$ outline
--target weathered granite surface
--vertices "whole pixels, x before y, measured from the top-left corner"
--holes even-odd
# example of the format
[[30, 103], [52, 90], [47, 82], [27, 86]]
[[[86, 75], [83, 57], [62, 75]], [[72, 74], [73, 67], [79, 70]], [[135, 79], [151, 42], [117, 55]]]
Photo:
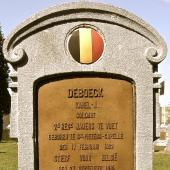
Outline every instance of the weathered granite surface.
[[[115, 75], [124, 76], [133, 80], [135, 87], [134, 91], [135, 95], [134, 109], [135, 113], [134, 122], [136, 126], [135, 133], [135, 164], [136, 170], [152, 170], [152, 152], [153, 130], [153, 88], [157, 101], [158, 90], [161, 86], [157, 83], [160, 76], [157, 71], [157, 66], [165, 57], [167, 52], [167, 48], [165, 43], [158, 33], [154, 29], [139, 18], [125, 10], [106, 5], [86, 2], [79, 3], [71, 3], [53, 7], [36, 14], [26, 20], [9, 35], [4, 44], [4, 50], [5, 58], [12, 64], [13, 68], [10, 75], [12, 79], [10, 86], [12, 90], [11, 127], [11, 137], [18, 138], [19, 165], [19, 170], [34, 170], [34, 141], [36, 140], [34, 134], [34, 109], [33, 105], [34, 99], [34, 83], [44, 76], [57, 75], [67, 73], [95, 72], [100, 73], [111, 73]], [[86, 24], [96, 29], [103, 35], [105, 42], [105, 48], [102, 57], [95, 63], [89, 65], [77, 63], [69, 53], [67, 49], [67, 37], [71, 31], [80, 26]], [[156, 108], [157, 112], [160, 109]]]

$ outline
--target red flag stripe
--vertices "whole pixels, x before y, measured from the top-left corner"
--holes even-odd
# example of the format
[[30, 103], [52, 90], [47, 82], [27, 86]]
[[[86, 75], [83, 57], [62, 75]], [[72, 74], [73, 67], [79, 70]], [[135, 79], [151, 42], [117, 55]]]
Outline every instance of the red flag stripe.
[[101, 56], [104, 48], [104, 43], [102, 38], [99, 34], [98, 32], [93, 29], [91, 30], [92, 36], [92, 62], [94, 62], [98, 60]]

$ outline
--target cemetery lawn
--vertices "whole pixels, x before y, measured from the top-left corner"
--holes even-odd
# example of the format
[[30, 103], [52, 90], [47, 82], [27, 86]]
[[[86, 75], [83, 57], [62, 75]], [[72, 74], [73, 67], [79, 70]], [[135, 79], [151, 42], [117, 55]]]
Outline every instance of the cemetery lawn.
[[0, 143], [0, 170], [18, 170], [17, 165], [17, 143], [14, 141], [3, 141], [1, 142]]
[[154, 153], [153, 160], [153, 170], [170, 170], [170, 153], [162, 152], [157, 152], [159, 153]]
[[[0, 170], [18, 170], [17, 165], [17, 143], [13, 141], [2, 141], [2, 143], [0, 143]], [[170, 153], [159, 152], [155, 152], [153, 158], [153, 170], [170, 170]]]

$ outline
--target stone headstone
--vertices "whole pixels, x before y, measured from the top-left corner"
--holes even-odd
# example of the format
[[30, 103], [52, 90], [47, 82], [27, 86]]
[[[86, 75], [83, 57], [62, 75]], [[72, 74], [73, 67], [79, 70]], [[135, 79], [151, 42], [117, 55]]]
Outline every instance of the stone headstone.
[[160, 134], [160, 140], [166, 140], [166, 131], [161, 131]]
[[167, 137], [167, 144], [166, 149], [169, 153], [170, 151], [170, 123], [167, 128], [167, 132], [168, 136]]
[[167, 128], [168, 139], [169, 137], [170, 139], [170, 123]]
[[12, 64], [13, 68], [10, 74], [12, 81], [10, 85], [12, 92], [11, 121], [11, 136], [18, 139], [18, 166], [19, 170], [45, 170], [49, 169], [64, 170], [147, 170], [152, 169], [152, 149], [153, 135], [156, 135], [156, 129], [153, 134], [154, 122], [158, 122], [159, 118], [158, 105], [158, 90], [160, 87], [157, 80], [161, 77], [157, 70], [157, 66], [166, 57], [166, 45], [164, 41], [154, 29], [139, 18], [125, 10], [106, 5], [87, 2], [81, 2], [79, 3], [72, 3], [53, 7], [34, 15], [28, 19], [15, 29], [6, 40], [4, 44], [4, 53], [7, 60]]

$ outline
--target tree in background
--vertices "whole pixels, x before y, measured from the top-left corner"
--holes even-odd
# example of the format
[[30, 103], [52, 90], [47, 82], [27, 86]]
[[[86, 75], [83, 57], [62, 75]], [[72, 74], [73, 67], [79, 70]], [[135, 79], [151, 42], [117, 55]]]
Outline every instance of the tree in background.
[[3, 36], [1, 29], [1, 26], [0, 28], [0, 141], [2, 140], [3, 126], [3, 114], [5, 114], [6, 112], [6, 114], [10, 112], [10, 96], [8, 90], [7, 91], [8, 85], [8, 69], [9, 71], [6, 60], [4, 58], [2, 51], [2, 47], [4, 39]]

